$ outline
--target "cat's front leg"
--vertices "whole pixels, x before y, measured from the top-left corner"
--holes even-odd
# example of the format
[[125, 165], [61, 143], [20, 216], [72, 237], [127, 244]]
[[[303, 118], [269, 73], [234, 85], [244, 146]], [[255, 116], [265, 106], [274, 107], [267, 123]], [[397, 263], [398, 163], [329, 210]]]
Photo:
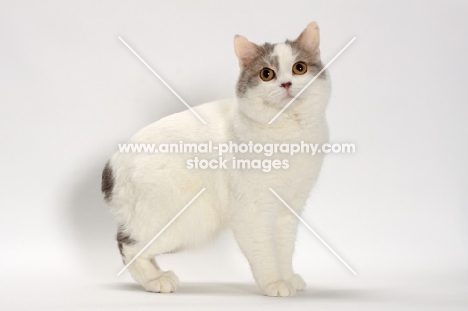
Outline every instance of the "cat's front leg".
[[266, 296], [294, 296], [296, 291], [294, 286], [288, 281], [283, 278], [280, 268], [275, 236], [277, 211], [276, 206], [256, 206], [244, 206], [238, 209], [232, 219], [232, 225], [235, 237], [242, 251], [247, 258], [256, 282]]
[[284, 279], [292, 283], [296, 290], [304, 290], [307, 285], [300, 275], [294, 273], [292, 264], [292, 260], [295, 247], [295, 242], [298, 224], [298, 219], [289, 210], [285, 208], [279, 214], [277, 218], [276, 239], [276, 243], [278, 255], [280, 271]]

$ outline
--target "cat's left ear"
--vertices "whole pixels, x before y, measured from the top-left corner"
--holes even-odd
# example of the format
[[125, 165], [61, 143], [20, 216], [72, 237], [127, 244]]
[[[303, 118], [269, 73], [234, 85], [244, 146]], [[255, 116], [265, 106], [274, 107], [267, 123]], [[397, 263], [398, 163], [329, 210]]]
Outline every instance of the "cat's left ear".
[[240, 68], [243, 69], [247, 67], [251, 60], [252, 60], [257, 56], [259, 47], [254, 43], [250, 42], [246, 37], [237, 34], [234, 38], [234, 47], [235, 53], [238, 59]]
[[320, 53], [319, 46], [320, 42], [319, 27], [317, 23], [315, 22], [311, 22], [295, 41], [296, 42], [300, 44], [303, 48], [313, 53], [311, 54], [315, 56], [320, 58]]

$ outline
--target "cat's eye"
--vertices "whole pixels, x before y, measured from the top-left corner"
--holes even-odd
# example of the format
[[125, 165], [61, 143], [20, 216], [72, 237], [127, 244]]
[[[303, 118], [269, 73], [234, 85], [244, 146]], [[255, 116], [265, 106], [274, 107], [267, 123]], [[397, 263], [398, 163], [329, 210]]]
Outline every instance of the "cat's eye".
[[303, 62], [298, 62], [294, 64], [292, 70], [294, 74], [299, 75], [305, 74], [307, 71], [307, 65]]
[[264, 81], [268, 81], [272, 80], [275, 76], [275, 72], [272, 69], [268, 68], [263, 68], [260, 72], [260, 78]]

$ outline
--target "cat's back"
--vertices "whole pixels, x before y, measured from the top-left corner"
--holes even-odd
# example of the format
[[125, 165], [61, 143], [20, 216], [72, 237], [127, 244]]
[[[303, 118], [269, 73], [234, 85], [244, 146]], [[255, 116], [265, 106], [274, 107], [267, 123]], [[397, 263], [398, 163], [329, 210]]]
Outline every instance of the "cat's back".
[[[187, 161], [201, 155], [181, 152], [161, 152], [162, 145], [177, 144], [192, 144], [224, 141], [229, 139], [229, 123], [231, 111], [235, 104], [235, 99], [227, 99], [207, 103], [194, 107], [194, 111], [207, 123], [203, 124], [190, 110], [170, 115], [145, 127], [136, 133], [126, 145], [134, 148], [145, 146], [146, 150], [141, 148], [136, 152], [132, 152], [131, 148], [126, 149], [130, 152], [123, 152], [119, 151], [114, 154], [106, 167], [112, 173], [113, 189], [108, 196], [113, 198], [113, 202], [130, 200], [149, 189], [159, 189], [163, 192], [171, 193], [173, 188], [182, 188], [188, 193], [196, 192], [208, 183], [218, 184], [225, 178], [222, 171], [214, 170], [191, 170], [187, 168]], [[203, 157], [208, 158], [215, 155], [202, 155]]]
[[[146, 172], [164, 167], [168, 171], [170, 169], [177, 171], [185, 168], [187, 159], [193, 157], [193, 154], [186, 154], [179, 152], [172, 152], [162, 151], [162, 148], [171, 144], [181, 144], [206, 143], [209, 141], [223, 141], [228, 139], [229, 133], [229, 117], [231, 110], [235, 103], [233, 99], [226, 99], [206, 103], [193, 108], [196, 114], [206, 122], [205, 125], [192, 111], [187, 110], [167, 116], [139, 130], [127, 143], [125, 151], [120, 150], [113, 155], [110, 160], [112, 167], [126, 173], [126, 176], [134, 176], [140, 172]], [[141, 180], [145, 180], [147, 176], [142, 176]]]
[[[193, 108], [194, 112], [187, 110], [167, 116], [145, 127], [139, 131], [130, 139], [130, 143], [167, 143], [184, 141], [185, 142], [200, 142], [208, 140], [221, 140], [226, 138], [230, 113], [235, 104], [235, 99], [224, 99], [203, 104]], [[207, 123], [205, 125], [195, 114], [195, 113]]]

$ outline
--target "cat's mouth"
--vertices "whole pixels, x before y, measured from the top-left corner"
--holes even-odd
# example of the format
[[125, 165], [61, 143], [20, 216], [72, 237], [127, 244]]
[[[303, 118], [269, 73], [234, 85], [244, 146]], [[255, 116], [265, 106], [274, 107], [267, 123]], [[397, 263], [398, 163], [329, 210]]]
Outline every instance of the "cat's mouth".
[[288, 92], [287, 92], [284, 97], [284, 99], [292, 100], [290, 99], [294, 98], [294, 95], [293, 95]]
[[281, 101], [281, 106], [287, 105], [294, 97], [294, 96], [288, 93], [287, 95], [286, 93]]

